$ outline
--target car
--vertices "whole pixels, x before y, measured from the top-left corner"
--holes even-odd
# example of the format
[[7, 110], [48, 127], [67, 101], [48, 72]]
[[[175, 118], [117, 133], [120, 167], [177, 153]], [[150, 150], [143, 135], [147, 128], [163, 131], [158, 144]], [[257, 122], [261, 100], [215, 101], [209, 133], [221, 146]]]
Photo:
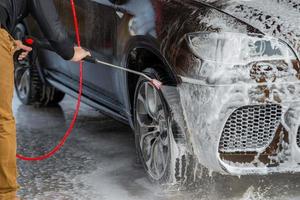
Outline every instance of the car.
[[[224, 174], [238, 175], [300, 172], [300, 100], [300, 89], [299, 85], [300, 71], [299, 55], [300, 51], [300, 4], [295, 0], [239, 0], [95, 0], [77, 0], [76, 4], [83, 47], [89, 49], [94, 56], [105, 62], [141, 72], [164, 83], [162, 89], [156, 88], [148, 79], [100, 64], [84, 63], [83, 74], [83, 102], [118, 120], [131, 126], [135, 134], [137, 154], [149, 178], [159, 183], [182, 184], [193, 180], [194, 173], [201, 167]], [[63, 60], [54, 52], [44, 49], [36, 49], [27, 62], [16, 63], [15, 80], [16, 90], [19, 98], [26, 105], [36, 104], [44, 106], [58, 104], [66, 94], [76, 97], [78, 93], [79, 69], [78, 64]], [[71, 38], [75, 40], [73, 21], [68, 0], [55, 0], [59, 15]], [[40, 39], [45, 39], [34, 21], [30, 17], [16, 27], [14, 37], [19, 38], [30, 35]]]

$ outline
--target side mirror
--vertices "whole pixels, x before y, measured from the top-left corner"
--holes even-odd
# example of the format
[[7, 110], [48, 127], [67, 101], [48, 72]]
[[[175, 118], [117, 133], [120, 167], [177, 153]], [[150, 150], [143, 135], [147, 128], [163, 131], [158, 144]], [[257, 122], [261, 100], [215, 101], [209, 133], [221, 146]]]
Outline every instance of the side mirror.
[[109, 0], [110, 2], [117, 5], [121, 5], [127, 3], [128, 0]]

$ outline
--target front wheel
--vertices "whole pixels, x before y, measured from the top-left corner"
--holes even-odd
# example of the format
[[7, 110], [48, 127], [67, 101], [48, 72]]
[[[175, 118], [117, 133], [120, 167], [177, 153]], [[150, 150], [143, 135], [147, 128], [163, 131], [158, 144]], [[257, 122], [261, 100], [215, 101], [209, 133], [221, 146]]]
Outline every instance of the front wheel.
[[[179, 142], [179, 134], [173, 134], [178, 130], [173, 130], [178, 128], [175, 121], [172, 116], [172, 110], [165, 99], [164, 95], [161, 91], [156, 89], [149, 81], [142, 77], [138, 81], [135, 94], [134, 113], [136, 147], [138, 155], [145, 169], [150, 180], [165, 184], [185, 184], [196, 164], [196, 159], [186, 151], [187, 147], [186, 143]], [[151, 68], [149, 68], [144, 71], [150, 77], [155, 78], [161, 81], [166, 80], [163, 74]]]

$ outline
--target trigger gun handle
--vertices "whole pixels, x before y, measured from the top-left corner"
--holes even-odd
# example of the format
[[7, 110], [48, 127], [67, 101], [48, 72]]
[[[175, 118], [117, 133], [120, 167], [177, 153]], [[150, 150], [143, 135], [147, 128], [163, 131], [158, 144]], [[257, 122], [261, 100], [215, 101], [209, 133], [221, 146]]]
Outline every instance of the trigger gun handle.
[[[22, 41], [24, 45], [28, 46], [34, 49], [44, 49], [48, 50], [53, 51], [53, 49], [50, 43], [46, 40], [39, 40], [33, 37], [25, 37]], [[15, 60], [19, 58], [18, 57], [25, 51], [23, 50], [20, 50], [16, 51], [14, 56]]]
[[[35, 40], [32, 38], [28, 38], [30, 37], [23, 39], [22, 42], [23, 44], [32, 48], [34, 47]], [[21, 49], [17, 51], [14, 53], [14, 60], [17, 61], [19, 57], [24, 51], [25, 50]]]

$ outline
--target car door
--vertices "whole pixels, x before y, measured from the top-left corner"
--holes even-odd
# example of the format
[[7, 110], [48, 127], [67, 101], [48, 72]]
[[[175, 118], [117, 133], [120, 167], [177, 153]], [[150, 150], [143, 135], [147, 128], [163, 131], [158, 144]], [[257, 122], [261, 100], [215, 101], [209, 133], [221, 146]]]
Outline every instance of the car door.
[[[108, 0], [99, 0], [95, 1], [91, 0], [76, 0], [76, 8], [78, 17], [81, 39], [82, 46], [91, 51], [92, 55], [103, 61], [110, 63], [114, 63], [115, 58], [116, 36], [116, 27], [117, 15], [115, 11], [114, 4]], [[84, 76], [83, 78], [84, 82], [84, 95], [93, 100], [117, 112], [122, 112], [122, 103], [118, 97], [118, 90], [117, 86], [118, 80], [118, 71], [110, 68], [104, 65], [94, 64], [85, 62], [83, 70]], [[60, 14], [63, 22], [67, 27], [70, 36], [75, 42], [75, 35], [72, 14], [70, 11], [65, 10], [65, 12]], [[70, 71], [70, 74], [74, 82], [72, 88], [77, 89], [78, 88], [79, 74], [79, 69], [78, 64], [68, 63]], [[69, 0], [60, 0], [59, 7], [71, 9]]]

